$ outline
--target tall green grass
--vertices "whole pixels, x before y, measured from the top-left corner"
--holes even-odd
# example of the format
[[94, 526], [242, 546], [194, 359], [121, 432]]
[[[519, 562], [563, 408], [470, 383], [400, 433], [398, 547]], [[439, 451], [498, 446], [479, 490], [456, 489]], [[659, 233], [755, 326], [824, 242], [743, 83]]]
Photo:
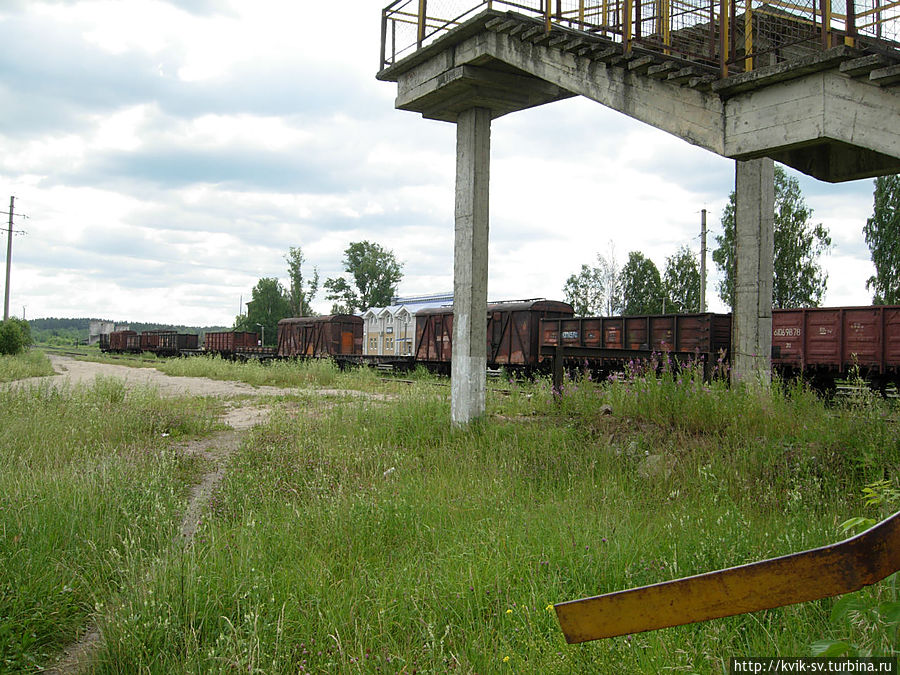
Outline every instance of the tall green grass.
[[269, 361], [249, 360], [244, 362], [227, 360], [217, 356], [202, 356], [186, 358], [161, 360], [157, 368], [166, 374], [176, 376], [206, 377], [211, 379], [241, 381], [257, 386], [269, 385], [287, 387], [316, 386], [371, 390], [380, 388], [380, 380], [376, 371], [365, 367], [341, 369], [330, 359], [289, 360], [275, 360]]
[[56, 388], [45, 385], [0, 392], [0, 632], [0, 672], [36, 672], [84, 629], [94, 613], [103, 609], [123, 586], [136, 580], [175, 536], [184, 507], [187, 485], [193, 482], [200, 468], [197, 462], [179, 457], [170, 447], [173, 438], [206, 434], [213, 426], [215, 407], [205, 400], [161, 399], [153, 390], [127, 390], [119, 379], [100, 378], [91, 386]]
[[43, 352], [32, 349], [16, 355], [0, 355], [0, 382], [7, 382], [26, 378], [53, 375], [54, 371], [49, 360]]
[[872, 401], [862, 420], [859, 409], [829, 409], [801, 388], [775, 388], [770, 392], [706, 384], [687, 373], [657, 377], [637, 372], [623, 383], [572, 382], [555, 403], [548, 383], [516, 384], [489, 398], [489, 418], [466, 429], [450, 429], [447, 390], [416, 384], [395, 402], [345, 402], [305, 415], [277, 414], [235, 454], [192, 549], [165, 559], [141, 586], [126, 593], [121, 607], [109, 608], [101, 622], [106, 641], [96, 672], [403, 672], [656, 673], [669, 670], [721, 674], [732, 655], [808, 655], [812, 642], [836, 634], [828, 620], [829, 600], [576, 646], [567, 646], [548, 604], [670, 579], [833, 543], [837, 524], [857, 508], [860, 486], [900, 468], [900, 445], [893, 431], [897, 412]]

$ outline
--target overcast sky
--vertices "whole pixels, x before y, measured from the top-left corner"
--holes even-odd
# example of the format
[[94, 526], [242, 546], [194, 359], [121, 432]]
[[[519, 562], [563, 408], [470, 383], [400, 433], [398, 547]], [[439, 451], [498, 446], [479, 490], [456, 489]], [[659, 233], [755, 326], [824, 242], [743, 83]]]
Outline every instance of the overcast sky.
[[[393, 109], [396, 84], [377, 82], [381, 0], [314, 3], [291, 0], [4, 0], [0, 6], [0, 211], [16, 196], [17, 227], [27, 232], [14, 238], [10, 311], [30, 317], [86, 317], [196, 325], [230, 325], [259, 277], [287, 278], [284, 256], [290, 246], [299, 246], [324, 279], [342, 273], [341, 254], [350, 242], [368, 239], [394, 251], [404, 265], [401, 295], [452, 291], [455, 126]], [[631, 250], [640, 250], [659, 266], [683, 244], [699, 253], [700, 210], [709, 209], [710, 247], [735, 176], [733, 163], [584, 99], [576, 98], [499, 118], [492, 125], [490, 299], [561, 298], [565, 278], [613, 246], [620, 265]], [[833, 236], [834, 248], [823, 262], [829, 272], [827, 305], [869, 304], [865, 280], [872, 272], [861, 229], [872, 210], [872, 180], [830, 186], [787, 170], [800, 179], [806, 201]], [[725, 310], [716, 293], [714, 264], [708, 258], [710, 309]], [[331, 305], [320, 293], [313, 306], [324, 313]]]

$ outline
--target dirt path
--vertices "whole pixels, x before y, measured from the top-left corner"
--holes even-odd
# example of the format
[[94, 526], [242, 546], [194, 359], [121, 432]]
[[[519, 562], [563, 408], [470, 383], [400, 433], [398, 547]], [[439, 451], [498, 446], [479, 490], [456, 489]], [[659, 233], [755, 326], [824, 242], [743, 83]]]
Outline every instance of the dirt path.
[[[237, 382], [212, 380], [207, 378], [172, 377], [150, 368], [140, 368], [80, 361], [67, 357], [50, 355], [51, 362], [59, 375], [17, 381], [18, 386], [30, 382], [49, 381], [55, 385], [85, 383], [91, 383], [98, 374], [123, 379], [127, 386], [151, 386], [158, 389], [162, 395], [175, 396], [179, 395], [226, 396], [282, 394], [292, 390], [269, 386], [257, 387]], [[232, 429], [205, 439], [190, 441], [178, 446], [178, 451], [186, 454], [202, 456], [210, 462], [212, 468], [191, 488], [185, 513], [178, 533], [176, 545], [189, 547], [213, 492], [224, 477], [228, 459], [240, 446], [243, 432], [266, 421], [271, 410], [269, 406], [250, 403], [236, 403], [222, 415], [222, 421]], [[57, 675], [75, 675], [87, 671], [102, 642], [102, 635], [96, 626], [87, 626], [82, 638], [64, 650], [57, 662], [46, 669], [46, 673]], [[310, 390], [322, 394], [325, 390]]]
[[[54, 386], [66, 384], [92, 384], [97, 376], [115, 377], [123, 380], [127, 386], [149, 386], [155, 388], [164, 396], [175, 396], [188, 395], [226, 397], [233, 396], [257, 396], [295, 394], [301, 393], [322, 396], [340, 396], [373, 400], [388, 400], [395, 397], [388, 395], [350, 390], [307, 387], [280, 387], [264, 385], [257, 386], [235, 381], [224, 381], [201, 377], [169, 376], [153, 368], [142, 368], [77, 360], [70, 357], [47, 354], [58, 375], [21, 379], [0, 386], [19, 387], [46, 382]], [[225, 420], [229, 425], [234, 426], [232, 422]]]
[[48, 382], [54, 385], [67, 383], [76, 384], [82, 383], [91, 384], [98, 375], [123, 379], [128, 386], [149, 386], [157, 388], [163, 396], [195, 395], [201, 396], [272, 395], [280, 395], [290, 391], [280, 387], [266, 386], [255, 387], [245, 383], [230, 381], [222, 381], [199, 377], [176, 377], [167, 375], [153, 368], [141, 368], [79, 360], [69, 357], [52, 354], [47, 354], [58, 375], [25, 379], [12, 382], [11, 386], [24, 386], [35, 383]]
[[[130, 387], [149, 386], [158, 390], [162, 396], [192, 395], [197, 396], [235, 397], [295, 394], [301, 393], [322, 396], [333, 395], [382, 401], [394, 398], [394, 396], [347, 390], [308, 388], [285, 388], [270, 386], [253, 386], [242, 382], [213, 380], [208, 378], [169, 376], [153, 368], [140, 368], [78, 360], [60, 355], [48, 354], [57, 375], [20, 380], [0, 386], [17, 387], [46, 382], [58, 386], [93, 383], [97, 376], [117, 377]], [[185, 513], [180, 527], [176, 545], [189, 547], [213, 492], [224, 477], [229, 456], [240, 447], [243, 432], [266, 421], [271, 411], [271, 406], [244, 401], [228, 402], [229, 407], [222, 416], [222, 421], [232, 429], [209, 438], [185, 443], [177, 447], [182, 453], [202, 456], [210, 462], [212, 468], [191, 488]], [[77, 675], [88, 670], [102, 642], [102, 636], [97, 627], [88, 625], [82, 638], [64, 650], [56, 663], [48, 667], [44, 672], [56, 675]]]

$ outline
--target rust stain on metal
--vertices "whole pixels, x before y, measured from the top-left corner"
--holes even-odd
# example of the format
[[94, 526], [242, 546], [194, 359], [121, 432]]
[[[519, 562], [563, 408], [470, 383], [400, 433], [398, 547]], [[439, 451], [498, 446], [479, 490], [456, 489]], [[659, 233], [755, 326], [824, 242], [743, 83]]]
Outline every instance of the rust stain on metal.
[[568, 643], [574, 643], [641, 632], [788, 605], [848, 593], [877, 582], [900, 569], [900, 511], [865, 532], [836, 544], [781, 557], [648, 586], [556, 604], [555, 611]]

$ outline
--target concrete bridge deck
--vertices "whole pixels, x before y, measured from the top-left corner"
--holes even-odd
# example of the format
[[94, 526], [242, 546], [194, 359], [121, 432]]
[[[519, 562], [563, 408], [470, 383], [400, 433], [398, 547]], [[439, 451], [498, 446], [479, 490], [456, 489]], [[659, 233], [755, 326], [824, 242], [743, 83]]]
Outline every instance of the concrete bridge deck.
[[553, 25], [549, 31], [537, 18], [490, 9], [477, 15], [378, 74], [379, 79], [398, 83], [397, 108], [421, 113], [424, 117], [455, 122], [460, 112], [474, 106], [491, 109], [492, 118], [579, 94], [726, 157], [740, 160], [769, 157], [824, 181], [838, 182], [900, 172], [900, 50], [870, 50], [842, 45], [722, 78], [717, 67], [637, 45], [627, 52], [613, 39]]

